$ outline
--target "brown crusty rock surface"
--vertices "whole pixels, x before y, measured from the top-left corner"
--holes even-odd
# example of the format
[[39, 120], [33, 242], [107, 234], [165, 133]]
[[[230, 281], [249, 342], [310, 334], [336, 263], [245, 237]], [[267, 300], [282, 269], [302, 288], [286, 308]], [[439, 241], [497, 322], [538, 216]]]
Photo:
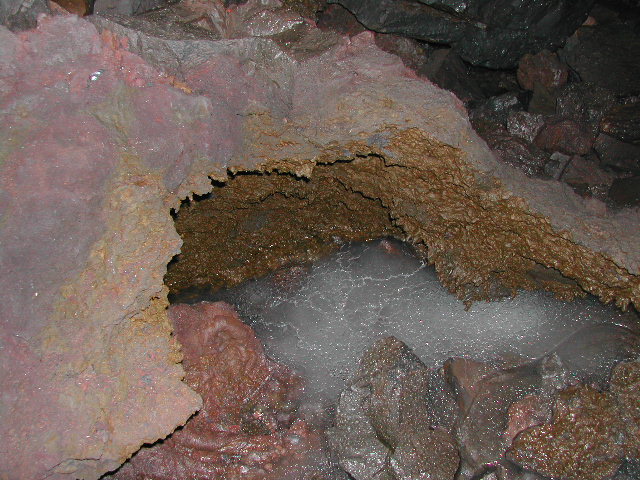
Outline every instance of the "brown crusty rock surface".
[[[1, 287], [5, 297], [0, 314], [0, 477], [15, 479], [96, 478], [119, 465], [142, 445], [166, 436], [201, 406], [199, 397], [181, 381], [180, 356], [167, 319], [163, 278], [169, 261], [182, 245], [169, 212], [186, 198], [213, 190], [209, 176], [226, 183], [230, 172], [271, 172], [313, 179], [316, 164], [334, 165], [334, 176], [350, 192], [375, 200], [401, 235], [425, 246], [445, 285], [465, 299], [486, 298], [497, 288], [545, 287], [567, 297], [587, 291], [619, 305], [640, 304], [639, 210], [625, 209], [614, 214], [597, 202], [584, 200], [556, 181], [533, 180], [497, 161], [470, 126], [461, 102], [407, 70], [399, 59], [378, 49], [369, 32], [349, 39], [321, 34], [307, 22], [288, 36], [221, 40], [186, 23], [170, 34], [144, 33], [110, 19], [95, 20], [97, 26], [74, 16], [42, 17], [37, 29], [15, 34], [0, 26], [0, 245]], [[211, 242], [223, 245], [226, 239], [215, 234], [216, 210], [208, 212]], [[208, 261], [206, 251], [188, 261]], [[543, 282], [531, 272], [548, 271]]]

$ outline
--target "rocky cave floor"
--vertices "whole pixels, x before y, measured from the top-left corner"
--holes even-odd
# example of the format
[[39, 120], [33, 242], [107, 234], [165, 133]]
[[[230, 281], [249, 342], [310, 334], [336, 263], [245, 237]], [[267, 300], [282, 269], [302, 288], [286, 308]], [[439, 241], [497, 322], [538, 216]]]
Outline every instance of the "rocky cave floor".
[[[430, 478], [439, 479], [531, 480], [548, 478], [629, 480], [640, 478], [640, 327], [635, 309], [625, 314], [611, 308], [588, 324], [573, 325], [562, 347], [544, 348], [536, 354], [500, 351], [488, 358], [462, 350], [450, 358], [427, 359], [408, 346], [413, 340], [381, 330], [352, 352], [350, 373], [342, 378], [341, 394], [314, 406], [305, 392], [305, 379], [299, 367], [269, 353], [269, 325], [259, 325], [260, 314], [247, 310], [247, 298], [255, 298], [243, 291], [243, 302], [231, 304], [238, 294], [221, 289], [261, 276], [269, 289], [289, 301], [303, 286], [309, 297], [312, 261], [349, 248], [350, 242], [404, 236], [389, 222], [384, 209], [364, 198], [353, 198], [323, 224], [321, 205], [313, 233], [306, 237], [292, 221], [286, 248], [259, 262], [263, 249], [247, 249], [247, 257], [218, 268], [219, 277], [194, 282], [189, 272], [212, 267], [177, 257], [165, 280], [174, 301], [168, 312], [182, 349], [186, 383], [203, 397], [204, 406], [189, 422], [165, 440], [143, 448], [119, 470], [102, 478], [131, 479], [223, 478], [401, 480]], [[364, 11], [369, 3], [300, 1], [222, 2], [102, 1], [59, 0], [52, 8], [82, 15], [95, 14], [129, 26], [149, 21], [159, 28], [178, 24], [196, 39], [234, 30], [272, 38], [286, 45], [293, 43], [303, 16], [312, 19], [319, 28], [352, 36], [372, 27], [378, 47], [399, 56], [415, 74], [455, 93], [467, 108], [471, 122], [499, 159], [534, 178], [551, 178], [565, 183], [581, 196], [601, 200], [600, 207], [613, 210], [640, 207], [640, 7], [634, 3], [599, 2], [591, 6], [587, 20], [563, 43], [519, 56], [508, 68], [496, 68], [490, 60], [476, 60], [463, 45], [426, 42], [412, 25], [412, 9], [400, 10], [392, 26]], [[196, 233], [212, 236], [212, 227], [197, 233], [208, 201], [221, 201], [253, 187], [239, 174], [236, 187], [230, 184], [204, 199], [185, 204], [176, 217], [177, 229], [185, 241], [184, 257], [202, 247]], [[248, 231], [261, 231], [260, 220], [249, 203], [233, 211], [221, 236], [232, 239], [235, 226], [242, 223]], [[378, 258], [414, 257], [405, 246], [390, 239], [375, 242], [376, 258], [367, 263], [384, 270]], [[282, 208], [298, 208], [315, 217], [314, 209], [277, 200], [264, 200], [259, 208], [270, 215]], [[350, 232], [330, 223], [335, 216], [365, 210], [371, 214], [343, 220]], [[380, 277], [385, 286], [396, 278], [409, 276], [415, 269]], [[326, 336], [358, 336], [357, 329]], [[224, 12], [241, 11], [234, 24]], [[246, 236], [237, 240], [239, 245], [258, 241]], [[455, 2], [444, 2], [450, 10], [457, 11]], [[344, 262], [354, 268], [352, 252]], [[403, 284], [398, 290], [421, 291]], [[572, 318], [592, 315], [571, 311]], [[369, 270], [359, 278], [376, 277]], [[278, 185], [279, 192], [296, 187]], [[331, 192], [328, 180], [322, 191]]]

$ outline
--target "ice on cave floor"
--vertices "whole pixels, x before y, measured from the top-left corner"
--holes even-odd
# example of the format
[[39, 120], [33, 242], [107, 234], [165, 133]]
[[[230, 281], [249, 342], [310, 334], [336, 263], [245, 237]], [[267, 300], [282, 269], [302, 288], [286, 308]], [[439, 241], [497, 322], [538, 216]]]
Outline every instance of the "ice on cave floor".
[[392, 335], [410, 346], [427, 366], [439, 367], [450, 357], [466, 357], [485, 362], [509, 359], [513, 362], [524, 362], [555, 351], [570, 370], [589, 381], [606, 381], [611, 366], [618, 360], [632, 356], [639, 351], [637, 336], [630, 331], [637, 320], [636, 313], [624, 313], [611, 306], [605, 306], [592, 297], [565, 303], [544, 292], [522, 292], [515, 297], [492, 302], [476, 302], [468, 309], [441, 285], [433, 268], [425, 265], [401, 242], [385, 239], [366, 243], [346, 245], [338, 252], [309, 266], [295, 266], [214, 294], [200, 297], [197, 301], [226, 301], [236, 306], [242, 319], [253, 327], [271, 357], [300, 371], [307, 381], [306, 394], [319, 413], [333, 403], [356, 369], [363, 352], [380, 337]]

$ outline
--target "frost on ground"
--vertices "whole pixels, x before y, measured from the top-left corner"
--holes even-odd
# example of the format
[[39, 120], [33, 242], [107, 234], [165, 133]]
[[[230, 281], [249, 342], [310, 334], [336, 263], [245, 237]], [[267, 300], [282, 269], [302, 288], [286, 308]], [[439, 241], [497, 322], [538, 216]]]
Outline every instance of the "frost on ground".
[[364, 351], [380, 337], [394, 336], [408, 345], [428, 367], [440, 367], [449, 357], [467, 357], [480, 361], [522, 363], [556, 350], [565, 365], [575, 374], [591, 381], [605, 382], [613, 363], [638, 351], [637, 338], [630, 329], [634, 328], [637, 316], [600, 304], [594, 297], [567, 303], [541, 292], [523, 292], [514, 298], [488, 303], [474, 303], [469, 310], [440, 284], [433, 268], [426, 266], [404, 245], [396, 241], [380, 240], [363, 244], [347, 245], [333, 255], [308, 266], [295, 266], [197, 300], [224, 300], [236, 306], [241, 318], [254, 329], [271, 357], [298, 370], [306, 379], [306, 394], [311, 410], [324, 411], [326, 406], [334, 403], [339, 393], [353, 374]]

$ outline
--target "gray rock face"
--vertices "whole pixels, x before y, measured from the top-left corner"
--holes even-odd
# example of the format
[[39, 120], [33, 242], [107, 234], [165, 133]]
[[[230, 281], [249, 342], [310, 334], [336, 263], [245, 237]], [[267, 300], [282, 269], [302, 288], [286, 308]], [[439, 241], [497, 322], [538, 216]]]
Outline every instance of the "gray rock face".
[[43, 13], [48, 13], [49, 9], [46, 0], [0, 0], [0, 23], [6, 26], [13, 31], [29, 29], [35, 27], [38, 14]]
[[94, 13], [99, 14], [109, 14], [132, 15], [143, 13], [162, 6], [172, 3], [166, 0], [96, 0], [94, 4]]
[[359, 370], [353, 383], [340, 397], [336, 425], [329, 433], [331, 446], [338, 455], [341, 466], [357, 480], [373, 480], [394, 479], [407, 480], [427, 478], [440, 480], [451, 479], [458, 467], [459, 457], [453, 436], [443, 429], [431, 428], [429, 404], [426, 400], [429, 387], [429, 370], [406, 345], [393, 337], [388, 337], [377, 342], [362, 358]]
[[449, 44], [466, 60], [473, 64], [494, 68], [504, 68], [515, 67], [522, 54], [537, 52], [545, 48], [552, 49], [559, 46], [585, 19], [593, 0], [544, 0], [508, 2], [504, 0], [479, 1], [475, 0], [416, 1], [412, 0], [331, 0], [331, 3], [339, 3], [351, 11], [359, 21], [372, 30], [387, 33], [395, 33], [430, 42]]

